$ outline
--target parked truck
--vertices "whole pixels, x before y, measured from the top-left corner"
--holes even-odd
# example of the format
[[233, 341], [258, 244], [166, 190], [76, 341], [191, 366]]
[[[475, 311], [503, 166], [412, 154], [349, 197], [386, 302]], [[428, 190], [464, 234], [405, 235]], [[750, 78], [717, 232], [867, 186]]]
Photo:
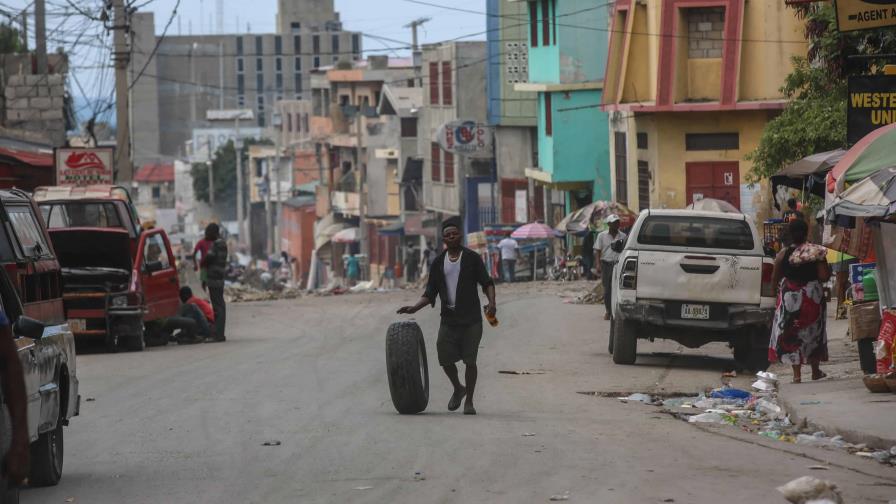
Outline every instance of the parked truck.
[[108, 351], [113, 352], [121, 348], [132, 351], [141, 351], [147, 346], [166, 344], [168, 340], [161, 328], [164, 319], [176, 315], [179, 305], [179, 281], [175, 258], [167, 234], [162, 229], [143, 229], [127, 190], [121, 186], [94, 185], [82, 187], [70, 186], [40, 187], [34, 193], [62, 267], [63, 296], [65, 315], [72, 330], [77, 338], [102, 338]]

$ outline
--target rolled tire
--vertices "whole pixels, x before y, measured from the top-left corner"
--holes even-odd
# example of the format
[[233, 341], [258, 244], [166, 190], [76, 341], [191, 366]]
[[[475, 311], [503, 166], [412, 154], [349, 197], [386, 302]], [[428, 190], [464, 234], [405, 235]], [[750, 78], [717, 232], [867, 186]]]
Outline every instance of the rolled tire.
[[64, 439], [62, 422], [58, 420], [56, 428], [40, 435], [37, 441], [31, 443], [31, 467], [29, 477], [29, 484], [33, 486], [55, 486], [61, 480], [64, 452]]
[[631, 322], [625, 320], [620, 317], [615, 317], [612, 322], [614, 326], [613, 330], [614, 336], [613, 347], [613, 361], [617, 364], [630, 365], [635, 363], [637, 352], [637, 335], [635, 331], [635, 325]]
[[388, 380], [392, 401], [397, 411], [401, 414], [415, 414], [424, 411], [428, 403], [429, 391], [428, 365], [424, 339], [420, 328], [414, 321], [394, 322], [388, 329], [386, 339], [386, 359]]

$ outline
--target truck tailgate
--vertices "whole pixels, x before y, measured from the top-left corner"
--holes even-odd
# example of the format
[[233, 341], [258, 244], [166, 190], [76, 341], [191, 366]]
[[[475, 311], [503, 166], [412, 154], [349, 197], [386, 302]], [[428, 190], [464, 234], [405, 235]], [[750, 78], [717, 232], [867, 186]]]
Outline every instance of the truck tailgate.
[[698, 252], [681, 252], [640, 250], [638, 258], [638, 269], [637, 298], [676, 301], [701, 301], [705, 302], [760, 305], [762, 257], [746, 255], [702, 254]]

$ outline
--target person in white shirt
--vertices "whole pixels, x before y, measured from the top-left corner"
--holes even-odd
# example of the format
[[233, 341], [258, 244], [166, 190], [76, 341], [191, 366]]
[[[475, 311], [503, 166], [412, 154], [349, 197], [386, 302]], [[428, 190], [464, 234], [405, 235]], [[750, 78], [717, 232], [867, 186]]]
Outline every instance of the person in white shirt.
[[515, 281], [515, 267], [517, 256], [517, 251], [519, 247], [517, 241], [508, 236], [500, 241], [498, 244], [501, 254], [501, 258], [503, 277], [505, 282], [511, 283]]
[[598, 234], [594, 244], [597, 272], [601, 279], [604, 294], [605, 320], [611, 320], [611, 294], [613, 269], [619, 258], [626, 235], [619, 230], [620, 224], [620, 219], [618, 215], [612, 214], [605, 219], [609, 229]]

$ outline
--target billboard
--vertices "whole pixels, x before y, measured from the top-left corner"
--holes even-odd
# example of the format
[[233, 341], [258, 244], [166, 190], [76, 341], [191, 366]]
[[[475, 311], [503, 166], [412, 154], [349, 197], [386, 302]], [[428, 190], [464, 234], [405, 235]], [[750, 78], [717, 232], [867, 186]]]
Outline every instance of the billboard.
[[839, 31], [843, 32], [870, 29], [896, 25], [896, 0], [835, 0], [836, 16]]
[[847, 119], [847, 141], [850, 146], [872, 131], [892, 123], [896, 123], [896, 76], [888, 75], [871, 75], [869, 76], [851, 76], [848, 80]]
[[[203, 161], [215, 153], [218, 148], [224, 145], [229, 141], [236, 139], [236, 129], [233, 127], [224, 127], [220, 128], [197, 128], [192, 130], [192, 141], [194, 156], [194, 161]], [[244, 127], [240, 126], [239, 136], [242, 140], [262, 138], [262, 129], [258, 127]]]
[[493, 137], [493, 131], [491, 127], [474, 121], [466, 120], [458, 120], [446, 123], [437, 129], [435, 141], [446, 151], [461, 154], [469, 154], [482, 153], [491, 154]]
[[57, 148], [54, 153], [57, 181], [57, 185], [72, 185], [81, 186], [95, 184], [112, 184], [114, 179], [114, 148], [108, 147], [100, 148]]

